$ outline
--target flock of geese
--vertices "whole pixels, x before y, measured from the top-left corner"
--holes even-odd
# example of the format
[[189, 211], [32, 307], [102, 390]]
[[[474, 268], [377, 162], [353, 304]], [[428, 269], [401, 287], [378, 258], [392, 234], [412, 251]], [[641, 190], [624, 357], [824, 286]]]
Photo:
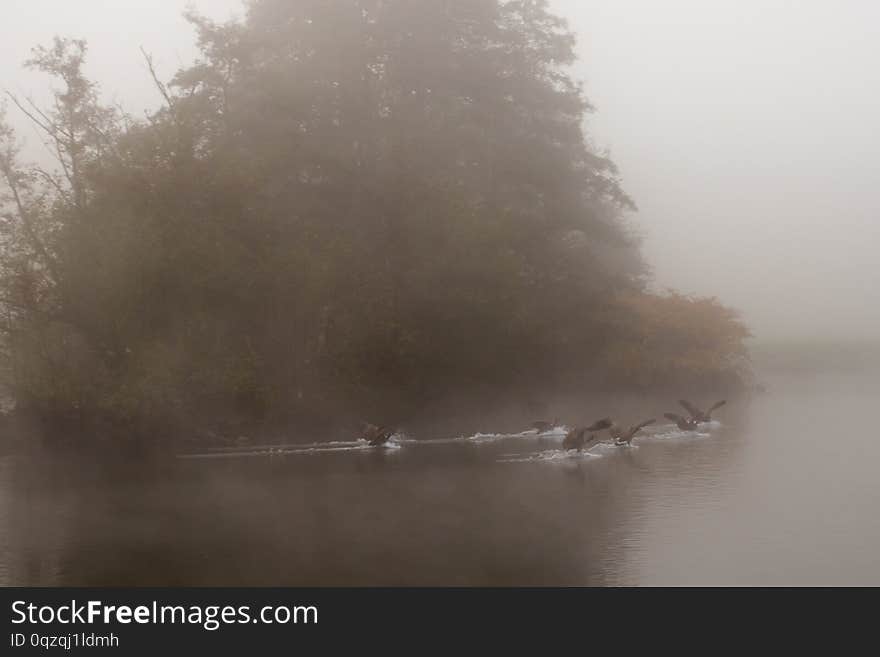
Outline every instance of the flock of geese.
[[[627, 446], [631, 444], [634, 437], [644, 428], [657, 422], [654, 417], [624, 429], [616, 424], [612, 419], [605, 417], [588, 426], [577, 426], [567, 433], [562, 443], [563, 450], [575, 450], [579, 452], [590, 449], [597, 444], [604, 442], [601, 438], [601, 432], [607, 429], [612, 440], [610, 442], [616, 446]], [[687, 400], [679, 400], [679, 404], [688, 412], [687, 416], [664, 412], [664, 417], [675, 423], [678, 428], [684, 431], [695, 431], [700, 424], [710, 422], [712, 412], [726, 404], [726, 400], [718, 401], [705, 411], [700, 409]], [[384, 426], [364, 422], [361, 427], [361, 439], [366, 441], [370, 446], [381, 446], [388, 442], [396, 432]], [[561, 426], [557, 417], [553, 422], [539, 421], [532, 424], [532, 429], [539, 433], [543, 433]]]
[[[607, 429], [615, 446], [627, 446], [631, 444], [634, 437], [644, 428], [655, 423], [656, 419], [649, 419], [624, 429], [616, 424], [609, 418], [603, 418], [586, 427], [582, 426], [576, 427], [567, 433], [562, 444], [563, 449], [580, 451], [587, 450], [602, 442], [607, 442], [601, 439], [601, 431]], [[678, 400], [680, 404], [687, 410], [689, 415], [685, 416], [673, 413], [664, 413], [664, 417], [675, 423], [678, 428], [684, 431], [692, 431], [697, 429], [700, 424], [710, 422], [712, 418], [711, 413], [725, 404], [726, 400], [718, 401], [705, 412], [686, 400]], [[558, 419], [552, 423], [541, 421], [532, 425], [539, 433], [559, 426]]]

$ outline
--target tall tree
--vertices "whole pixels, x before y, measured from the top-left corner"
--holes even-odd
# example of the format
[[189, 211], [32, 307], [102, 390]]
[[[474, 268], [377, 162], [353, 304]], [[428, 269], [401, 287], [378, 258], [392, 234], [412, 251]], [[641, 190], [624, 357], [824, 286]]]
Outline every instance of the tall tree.
[[[633, 207], [609, 158], [592, 148], [582, 129], [591, 105], [567, 71], [574, 58], [574, 36], [541, 0], [251, 0], [244, 20], [220, 24], [190, 13], [202, 55], [166, 84], [144, 54], [162, 106], [140, 122], [101, 106], [96, 86], [83, 76], [84, 42], [59, 39], [35, 52], [30, 64], [57, 81], [51, 110], [12, 98], [39, 127], [58, 159], [55, 171], [21, 166], [12, 133], [3, 128], [0, 164], [6, 187], [0, 294], [17, 371], [17, 395], [51, 407], [85, 409], [117, 419], [166, 418], [183, 427], [200, 417], [275, 424], [350, 407], [401, 412], [454, 390], [582, 383], [589, 371], [615, 370], [614, 383], [640, 382], [644, 363], [654, 383], [700, 358], [711, 373], [726, 368], [741, 339], [737, 323], [721, 306], [682, 299], [660, 300], [645, 293], [646, 269], [623, 214]], [[711, 329], [697, 351], [677, 344], [689, 317]]]

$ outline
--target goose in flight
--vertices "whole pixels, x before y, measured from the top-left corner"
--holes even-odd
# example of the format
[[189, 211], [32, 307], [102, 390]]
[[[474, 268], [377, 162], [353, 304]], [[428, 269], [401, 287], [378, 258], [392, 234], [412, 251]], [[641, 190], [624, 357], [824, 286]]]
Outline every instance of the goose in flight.
[[591, 434], [587, 440], [587, 427], [577, 427], [569, 432], [565, 437], [562, 444], [564, 450], [576, 450], [580, 452], [584, 450], [588, 443], [591, 448], [597, 439], [596, 434]]
[[385, 444], [390, 439], [393, 434], [393, 431], [382, 426], [378, 426], [368, 423], [363, 423], [361, 430], [361, 439], [366, 440], [370, 446], [380, 446]]
[[664, 417], [665, 417], [677, 425], [677, 427], [683, 431], [692, 431], [697, 429], [699, 422], [693, 418], [688, 418], [672, 413], [664, 413]]
[[[568, 450], [576, 449], [578, 452], [591, 447], [597, 442], [598, 438], [593, 432], [597, 432], [610, 427], [612, 423], [609, 417], [595, 422], [588, 427], [577, 427], [568, 432], [562, 443], [563, 449]], [[591, 433], [588, 439], [587, 433]]]
[[717, 402], [704, 412], [686, 400], [679, 400], [679, 404], [689, 412], [692, 419], [699, 423], [707, 422], [711, 421], [711, 413], [726, 404], [726, 400], [722, 400]]
[[641, 429], [647, 426], [655, 423], [656, 419], [649, 419], [629, 428], [625, 431], [616, 425], [611, 426], [609, 430], [610, 435], [614, 438], [614, 444], [618, 446], [627, 445], [631, 444], [632, 440]]

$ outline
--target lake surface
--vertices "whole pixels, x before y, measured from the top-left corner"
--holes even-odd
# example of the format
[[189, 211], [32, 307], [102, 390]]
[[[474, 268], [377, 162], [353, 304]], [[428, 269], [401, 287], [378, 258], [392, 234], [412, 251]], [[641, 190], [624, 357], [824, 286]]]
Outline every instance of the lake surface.
[[[381, 449], [349, 444], [301, 446], [286, 454], [248, 453], [181, 459], [167, 480], [124, 479], [88, 483], [77, 477], [43, 480], [23, 473], [9, 458], [0, 464], [0, 585], [880, 585], [880, 442], [873, 413], [880, 389], [878, 372], [856, 367], [823, 372], [791, 371], [765, 375], [768, 393], [728, 404], [701, 433], [683, 433], [664, 423], [650, 429], [629, 448], [597, 447], [589, 454], [564, 454], [559, 448], [562, 434], [440, 436], [430, 441], [403, 438], [395, 448]], [[675, 409], [673, 401], [645, 409], [648, 416]]]

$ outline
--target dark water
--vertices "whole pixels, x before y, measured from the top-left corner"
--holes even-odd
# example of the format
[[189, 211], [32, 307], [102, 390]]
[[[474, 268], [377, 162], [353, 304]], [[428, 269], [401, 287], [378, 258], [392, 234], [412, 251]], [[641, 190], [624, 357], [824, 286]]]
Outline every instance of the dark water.
[[0, 585], [666, 585], [695, 584], [880, 585], [880, 443], [873, 414], [880, 388], [876, 374], [854, 370], [820, 375], [797, 372], [768, 377], [768, 393], [731, 404], [717, 414], [721, 422], [694, 436], [659, 425], [628, 449], [596, 448], [591, 456], [563, 456], [558, 450], [559, 436], [488, 437], [400, 445], [399, 449], [353, 449], [182, 460], [169, 480], [86, 483], [79, 478], [43, 480], [25, 474], [9, 459], [0, 466]]

